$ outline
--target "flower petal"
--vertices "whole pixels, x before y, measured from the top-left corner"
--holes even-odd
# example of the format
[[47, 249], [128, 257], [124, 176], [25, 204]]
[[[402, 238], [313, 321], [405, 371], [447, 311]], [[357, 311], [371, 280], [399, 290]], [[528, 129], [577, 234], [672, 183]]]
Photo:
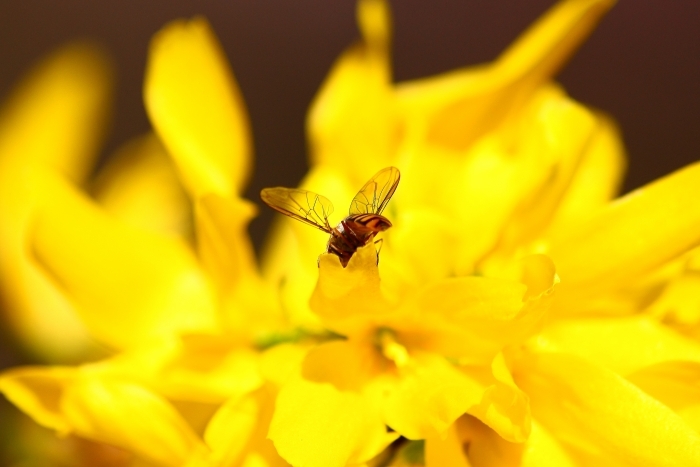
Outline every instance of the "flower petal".
[[92, 192], [97, 202], [111, 214], [130, 225], [150, 231], [177, 234], [188, 240], [192, 235], [192, 210], [190, 202], [182, 186], [177, 178], [175, 168], [160, 141], [151, 133], [128, 142], [113, 155], [99, 173], [92, 186]]
[[473, 467], [467, 458], [463, 448], [463, 444], [457, 432], [456, 426], [454, 425], [445, 433], [444, 438], [437, 437], [426, 439], [425, 444], [425, 467], [442, 467], [446, 466], [457, 467]]
[[192, 430], [173, 408], [164, 399], [135, 384], [86, 378], [66, 388], [61, 401], [61, 408], [72, 428], [79, 435], [124, 448], [134, 452], [138, 455], [164, 465], [180, 466], [196, 451], [203, 448], [200, 441]]
[[491, 65], [438, 78], [446, 83], [452, 92], [447, 94], [437, 83], [431, 83], [433, 94], [437, 94], [436, 103], [445, 103], [431, 118], [427, 138], [434, 143], [455, 149], [465, 149], [478, 138], [490, 131], [519, 109], [535, 90], [553, 76], [578, 46], [582, 43], [614, 1], [610, 0], [568, 0], [557, 3], [531, 27]]
[[572, 295], [567, 301], [575, 305], [576, 297], [583, 295], [587, 296], [624, 285], [683, 253], [700, 243], [700, 205], [694, 201], [700, 178], [700, 164], [693, 164], [627, 195], [606, 207], [591, 219], [564, 237], [551, 239], [550, 255], [556, 263], [564, 284], [560, 292]]
[[554, 288], [558, 282], [552, 261], [544, 255], [533, 255], [523, 259], [514, 271], [524, 278], [520, 280], [502, 279], [471, 276], [446, 279], [426, 287], [418, 293], [416, 300], [419, 314], [402, 316], [390, 325], [396, 330], [403, 342], [412, 342], [422, 348], [459, 359], [460, 363], [490, 364], [494, 358], [505, 346], [522, 342], [539, 328], [549, 308]]
[[36, 266], [27, 255], [26, 234], [32, 209], [47, 196], [52, 196], [33, 172], [33, 167], [54, 171], [79, 182], [90, 170], [103, 136], [111, 85], [110, 65], [100, 50], [85, 44], [73, 44], [60, 49], [35, 68], [5, 104], [0, 115], [0, 280], [3, 284], [2, 308], [19, 339], [45, 360], [58, 361], [86, 353], [88, 334], [72, 306], [61, 292]]
[[76, 372], [75, 368], [65, 367], [26, 367], [9, 370], [0, 376], [0, 390], [8, 400], [33, 418], [38, 424], [57, 431], [61, 435], [68, 434], [71, 430], [70, 423], [61, 412], [60, 403], [64, 387], [69, 384]]
[[696, 432], [700, 433], [700, 362], [669, 361], [647, 367], [627, 376], [627, 379], [638, 386], [645, 392], [666, 405], [680, 415]]
[[518, 384], [530, 397], [533, 415], [542, 425], [570, 448], [601, 460], [617, 461], [625, 465], [664, 466], [700, 466], [700, 436], [679, 417], [668, 408], [613, 372], [598, 367], [579, 358], [562, 354], [542, 353], [529, 356], [520, 361], [515, 372], [515, 378]]
[[537, 345], [547, 350], [568, 353], [579, 356], [623, 375], [628, 374], [650, 365], [671, 360], [687, 360], [700, 362], [700, 344], [677, 333], [648, 318], [635, 316], [636, 317], [570, 319], [557, 321], [549, 324], [537, 338]]
[[331, 254], [324, 254], [319, 257], [319, 275], [317, 284], [310, 301], [311, 308], [321, 319], [327, 328], [344, 335], [356, 335], [373, 330], [376, 323], [382, 323], [382, 319], [392, 312], [393, 307], [384, 296], [380, 286], [375, 246], [371, 244], [358, 249], [345, 268], [341, 265], [338, 256]]
[[243, 101], [232, 73], [228, 66], [222, 49], [206, 20], [200, 17], [188, 21], [180, 20], [172, 22], [155, 35], [151, 44], [144, 88], [145, 104], [152, 123], [177, 165], [182, 181], [194, 199], [210, 192], [229, 198], [242, 190], [250, 169], [251, 136]]
[[216, 278], [219, 289], [223, 294], [231, 293], [232, 289], [240, 287], [242, 281], [256, 275], [254, 254], [251, 242], [247, 234], [247, 225], [256, 212], [255, 206], [244, 200], [235, 198], [229, 199], [213, 194], [209, 194], [199, 199], [196, 204], [196, 215], [198, 242], [201, 257], [204, 264], [208, 267], [212, 277]]
[[269, 436], [281, 456], [290, 464], [301, 467], [343, 467], [347, 464], [364, 462], [375, 456], [398, 436], [395, 434], [387, 433], [378, 406], [360, 393], [348, 391], [340, 391], [330, 384], [311, 383], [302, 379], [287, 384], [281, 389], [276, 401], [275, 411], [270, 427]]
[[75, 181], [81, 181], [89, 172], [104, 134], [112, 84], [111, 64], [100, 49], [88, 44], [75, 43], [59, 49], [37, 66], [10, 98], [0, 116], [0, 160], [34, 164], [49, 167]]
[[164, 343], [160, 341], [150, 346], [141, 346], [131, 351], [121, 353], [110, 360], [110, 367], [117, 376], [138, 380], [141, 384], [173, 400], [211, 404], [220, 404], [233, 397], [241, 397], [257, 389], [262, 383], [259, 367], [259, 355], [252, 350], [232, 343], [230, 338], [211, 335], [185, 335], [181, 339]]
[[625, 153], [619, 129], [610, 118], [601, 114], [597, 114], [597, 128], [567, 190], [557, 208], [549, 227], [549, 236], [561, 236], [557, 231], [573, 228], [584, 219], [590, 216], [603, 207], [615, 197], [621, 187], [622, 178], [626, 164]]
[[478, 404], [485, 390], [479, 383], [457, 369], [444, 358], [433, 354], [421, 353], [411, 355], [410, 363], [405, 367], [399, 369], [398, 384], [394, 387], [384, 403], [384, 413], [387, 424], [398, 433], [410, 439], [424, 439], [444, 436], [453, 422], [473, 406]]
[[56, 279], [75, 302], [85, 322], [97, 338], [112, 346], [127, 347], [158, 338], [173, 337], [173, 333], [184, 331], [207, 330], [216, 327], [215, 306], [209, 284], [185, 244], [174, 238], [134, 229], [110, 218], [68, 184], [57, 179], [49, 178], [53, 197], [36, 214], [32, 242], [34, 253], [46, 271]]
[[221, 407], [214, 416], [207, 427], [205, 434], [205, 440], [212, 451], [210, 458], [211, 463], [218, 467], [234, 466], [271, 467], [284, 467], [289, 465], [277, 453], [272, 442], [267, 438], [267, 434], [274, 404], [274, 393], [268, 390], [263, 389], [241, 399], [232, 399]]
[[120, 447], [161, 465], [180, 466], [191, 456], [203, 448], [202, 442], [175, 410], [164, 399], [140, 386], [98, 375], [98, 367], [68, 368], [30, 368], [17, 369], [3, 375], [0, 379], [0, 388], [7, 397], [41, 424], [57, 430], [61, 434], [75, 433], [80, 436]]
[[527, 440], [530, 434], [531, 426], [531, 418], [528, 398], [515, 384], [507, 367], [502, 353], [498, 353], [491, 366], [493, 381], [484, 392], [483, 397], [478, 405], [470, 408], [469, 413], [477, 418], [497, 432], [501, 437], [510, 442], [521, 443]]
[[387, 2], [380, 0], [360, 0], [358, 4], [358, 19], [365, 40], [347, 49], [336, 62], [313, 102], [307, 118], [308, 138], [310, 142], [312, 163], [319, 165], [332, 165], [347, 175], [353, 184], [360, 186], [366, 181], [364, 170], [368, 168], [375, 171], [390, 165], [398, 142], [399, 132], [398, 117], [390, 81], [390, 67], [388, 51], [389, 29], [389, 15]]

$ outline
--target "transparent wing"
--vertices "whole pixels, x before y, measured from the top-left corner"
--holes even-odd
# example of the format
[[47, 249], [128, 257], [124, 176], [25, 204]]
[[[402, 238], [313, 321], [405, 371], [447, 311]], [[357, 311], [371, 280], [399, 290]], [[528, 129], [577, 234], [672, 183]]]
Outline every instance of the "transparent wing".
[[351, 203], [349, 211], [350, 215], [357, 214], [381, 214], [396, 190], [400, 179], [400, 173], [398, 169], [394, 167], [387, 167], [376, 174], [368, 181], [356, 195]]
[[261, 198], [267, 205], [283, 214], [296, 219], [313, 226], [327, 233], [331, 233], [331, 228], [328, 222], [328, 218], [333, 211], [333, 205], [327, 198], [312, 192], [305, 190], [280, 187], [266, 188], [261, 191]]

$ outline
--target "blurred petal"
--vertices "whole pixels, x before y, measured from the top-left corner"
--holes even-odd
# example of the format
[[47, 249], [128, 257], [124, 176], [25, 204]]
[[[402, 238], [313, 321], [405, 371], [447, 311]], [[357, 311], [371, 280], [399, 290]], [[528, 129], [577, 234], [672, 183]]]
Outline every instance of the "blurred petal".
[[282, 388], [276, 401], [275, 412], [270, 426], [269, 437], [282, 457], [291, 464], [307, 467], [344, 467], [345, 465], [367, 461], [376, 455], [398, 436], [386, 431], [379, 408], [368, 399], [359, 393], [339, 390], [329, 383], [322, 384], [299, 380], [287, 384]]
[[313, 102], [307, 118], [307, 128], [311, 149], [311, 161], [317, 165], [331, 164], [345, 174], [352, 183], [361, 186], [365, 181], [364, 169], [377, 170], [391, 164], [399, 136], [398, 117], [390, 81], [390, 68], [388, 46], [390, 32], [388, 3], [381, 0], [360, 0], [358, 4], [358, 19], [364, 40], [346, 50], [336, 62]]
[[266, 438], [274, 405], [274, 394], [263, 389], [242, 399], [232, 399], [221, 407], [214, 416], [208, 426], [205, 435], [205, 441], [212, 451], [211, 460], [214, 465], [218, 467], [236, 466], [253, 467], [283, 467], [289, 465], [277, 453], [272, 442]]
[[55, 430], [62, 435], [68, 434], [71, 430], [70, 424], [61, 412], [60, 403], [64, 387], [69, 384], [76, 372], [75, 368], [65, 367], [27, 367], [10, 370], [0, 376], [0, 390], [7, 399], [33, 418], [39, 425]]
[[80, 436], [121, 447], [161, 465], [180, 466], [195, 452], [203, 448], [202, 443], [175, 410], [162, 398], [138, 385], [99, 376], [96, 368], [84, 367], [79, 369], [74, 368], [18, 369], [3, 375], [0, 379], [0, 389], [17, 405], [40, 423], [56, 430], [61, 434], [75, 433]]
[[[557, 3], [533, 25], [507, 50], [491, 65], [448, 74], [425, 82], [409, 83], [403, 89], [404, 105], [409, 100], [430, 116], [427, 139], [433, 143], [458, 150], [466, 148], [478, 138], [494, 128], [522, 105], [539, 86], [551, 78], [593, 29], [602, 16], [614, 2], [610, 0], [570, 0]], [[413, 99], [411, 95], [424, 94]]]
[[[520, 193], [517, 206], [510, 215], [507, 221], [502, 225], [495, 251], [490, 255], [500, 255], [510, 259], [518, 249], [533, 242], [547, 226], [575, 176], [582, 161], [589, 150], [597, 132], [598, 123], [593, 114], [583, 106], [575, 102], [555, 88], [550, 90], [540, 92], [536, 104], [532, 105], [532, 116], [523, 118], [526, 129], [518, 138], [520, 157], [529, 159], [531, 165], [519, 175], [523, 178], [532, 180], [530, 187]], [[484, 267], [480, 265], [479, 270], [485, 271]]]
[[591, 219], [564, 237], [551, 239], [550, 255], [556, 263], [564, 284], [560, 293], [585, 295], [622, 286], [683, 253], [700, 243], [700, 204], [695, 202], [697, 187], [700, 182], [700, 164], [693, 164], [639, 189], [610, 204]]
[[231, 399], [219, 409], [210, 422], [205, 433], [205, 441], [212, 451], [212, 462], [216, 465], [226, 466], [231, 465], [236, 465], [236, 461], [241, 457], [258, 421], [259, 413], [261, 408], [253, 396]]
[[530, 397], [533, 416], [551, 433], [571, 448], [587, 455], [620, 462], [625, 465], [664, 466], [700, 466], [700, 436], [685, 423], [677, 414], [618, 375], [572, 356], [561, 354], [543, 353], [529, 356], [519, 362], [515, 378], [518, 384]]
[[192, 430], [173, 408], [165, 400], [141, 387], [130, 383], [92, 379], [87, 378], [66, 388], [61, 403], [61, 409], [75, 432], [80, 435], [127, 449], [143, 457], [164, 465], [173, 466], [181, 466], [193, 452], [201, 448], [201, 442]]
[[216, 325], [214, 303], [209, 284], [186, 245], [175, 238], [141, 231], [119, 223], [102, 212], [97, 207], [66, 183], [51, 179], [50, 190], [53, 198], [36, 213], [32, 241], [34, 253], [42, 265], [68, 293], [77, 306], [85, 322], [97, 338], [112, 346], [127, 347], [155, 339], [171, 337], [177, 332], [213, 329]]
[[621, 374], [626, 375], [647, 366], [670, 360], [687, 360], [700, 362], [700, 344], [677, 333], [646, 317], [592, 318], [582, 319], [570, 319], [556, 321], [547, 326], [537, 338], [537, 345], [546, 350], [564, 352], [579, 356]]
[[671, 361], [657, 364], [640, 370], [628, 376], [627, 379], [638, 386], [645, 392], [666, 405], [680, 415], [696, 432], [700, 433], [700, 363], [696, 362]]
[[117, 375], [137, 379], [140, 383], [173, 400], [195, 402], [206, 404], [220, 404], [233, 397], [240, 397], [253, 391], [263, 384], [259, 368], [259, 355], [254, 351], [232, 342], [229, 336], [223, 337], [208, 335], [186, 335], [179, 340], [168, 342], [158, 342], [148, 347], [142, 346], [129, 352], [122, 353], [110, 360], [110, 366]]
[[110, 157], [106, 165], [99, 173], [92, 189], [97, 202], [111, 214], [128, 224], [138, 228], [157, 232], [178, 234], [187, 239], [192, 237], [192, 211], [189, 199], [179, 181], [173, 164], [161, 143], [154, 135], [150, 134], [135, 139], [127, 143]]
[[457, 467], [472, 467], [464, 452], [462, 440], [459, 437], [455, 426], [453, 425], [445, 434], [444, 438], [438, 437], [430, 438], [425, 441], [425, 467], [442, 467], [446, 466]]
[[591, 139], [586, 151], [577, 167], [573, 178], [563, 198], [559, 204], [549, 227], [550, 232], [549, 236], [559, 236], [558, 230], [570, 229], [614, 199], [621, 187], [622, 179], [626, 165], [626, 157], [619, 129], [610, 118], [601, 114], [597, 114], [597, 128]]
[[208, 193], [229, 197], [242, 191], [250, 170], [251, 136], [243, 100], [222, 49], [206, 20], [200, 17], [189, 21], [180, 20], [172, 22], [155, 35], [151, 44], [144, 88], [145, 103], [153, 126], [174, 159], [184, 185], [194, 199]]
[[87, 44], [76, 43], [59, 49], [36, 68], [14, 93], [0, 114], [0, 161], [13, 161], [17, 163], [37, 164], [54, 169], [75, 181], [80, 181], [89, 173], [103, 136], [110, 99], [109, 95], [112, 87], [111, 65], [101, 50]]
[[647, 311], [650, 315], [663, 319], [663, 323], [679, 326], [683, 329], [688, 327], [693, 328], [700, 324], [700, 275], [700, 271], [687, 271], [681, 275], [674, 278], [664, 289], [660, 296], [653, 302]]
[[87, 333], [71, 305], [64, 296], [27, 257], [26, 232], [32, 209], [50, 194], [44, 188], [40, 179], [32, 172], [34, 167], [55, 171], [79, 182], [89, 171], [103, 136], [111, 86], [111, 67], [100, 50], [84, 44], [74, 44], [60, 49], [35, 68], [5, 104], [0, 115], [0, 280], [3, 284], [2, 306], [20, 339], [43, 358], [58, 361], [86, 352]]

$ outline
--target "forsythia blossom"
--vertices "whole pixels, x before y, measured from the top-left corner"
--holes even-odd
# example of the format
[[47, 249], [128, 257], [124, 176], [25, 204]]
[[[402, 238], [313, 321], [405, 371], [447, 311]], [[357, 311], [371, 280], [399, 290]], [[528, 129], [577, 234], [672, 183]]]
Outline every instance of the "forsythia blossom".
[[[251, 168], [251, 139], [241, 94], [209, 25], [201, 18], [170, 23], [152, 40], [143, 96], [154, 131], [119, 150], [93, 181], [85, 176], [97, 140], [107, 87], [104, 66], [83, 48], [66, 48], [39, 70], [5, 110], [0, 121], [0, 205], [2, 209], [0, 278], [19, 332], [33, 343], [45, 337], [61, 345], [40, 318], [56, 312], [83, 343], [87, 333], [110, 350], [103, 358], [82, 365], [10, 369], [0, 377], [0, 391], [44, 427], [122, 448], [141, 465], [225, 467], [466, 466], [700, 466], [700, 260], [700, 206], [695, 197], [700, 165], [693, 165], [615, 200], [626, 161], [619, 134], [610, 117], [571, 100], [551, 79], [612, 4], [612, 0], [565, 0], [552, 8], [494, 62], [412, 82], [393, 84], [390, 66], [391, 22], [387, 3], [381, 0], [359, 0], [357, 12], [362, 38], [340, 56], [312, 105], [307, 121], [311, 169], [299, 188], [328, 196], [338, 209], [329, 221], [335, 225], [361, 185], [380, 168], [395, 166], [401, 170], [401, 184], [384, 213], [394, 226], [384, 233], [379, 262], [374, 243], [359, 248], [344, 268], [336, 255], [322, 252], [326, 237], [308, 226], [287, 218], [277, 220], [258, 266], [245, 230], [256, 209], [240, 196]], [[82, 70], [86, 84], [71, 82], [74, 70]]]

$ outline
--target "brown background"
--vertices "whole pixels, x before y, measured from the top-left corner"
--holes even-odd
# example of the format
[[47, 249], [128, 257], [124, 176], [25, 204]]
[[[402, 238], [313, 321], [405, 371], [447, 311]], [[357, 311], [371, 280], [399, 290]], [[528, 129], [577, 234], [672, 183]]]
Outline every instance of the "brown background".
[[[0, 0], [0, 95], [4, 99], [13, 84], [35, 60], [65, 41], [83, 37], [99, 42], [114, 55], [118, 76], [115, 116], [104, 154], [108, 154], [127, 139], [145, 132], [149, 128], [141, 100], [141, 86], [149, 37], [171, 18], [203, 14], [208, 17], [223, 44], [240, 83], [251, 116], [256, 148], [256, 170], [247, 196], [254, 200], [262, 186], [296, 184], [306, 170], [303, 122], [307, 107], [334, 59], [357, 35], [354, 17], [354, 0], [232, 0], [228, 1], [120, 0]], [[700, 154], [700, 24], [700, 2], [696, 0], [626, 0], [616, 6], [560, 76], [569, 93], [577, 99], [610, 112], [620, 121], [631, 158], [626, 191], [698, 159]], [[395, 79], [406, 80], [492, 59], [554, 1], [550, 0], [399, 0], [392, 2], [395, 32], [394, 49]], [[252, 224], [252, 232], [258, 245], [272, 216], [265, 209], [262, 216]], [[0, 346], [0, 368], [17, 362], [21, 358]]]

